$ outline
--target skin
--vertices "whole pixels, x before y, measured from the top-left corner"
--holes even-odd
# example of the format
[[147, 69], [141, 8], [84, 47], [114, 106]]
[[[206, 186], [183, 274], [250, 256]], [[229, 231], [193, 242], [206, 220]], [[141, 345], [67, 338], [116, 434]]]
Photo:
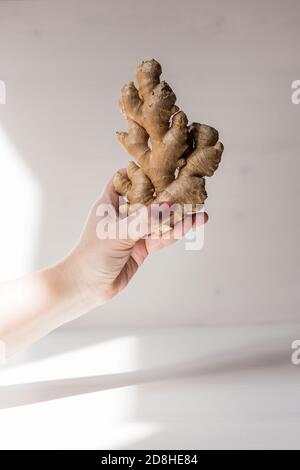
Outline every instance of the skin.
[[[5, 347], [6, 358], [36, 341], [60, 326], [75, 319], [110, 300], [125, 288], [148, 256], [174, 243], [179, 236], [183, 236], [191, 229], [197, 225], [201, 225], [207, 222], [208, 216], [204, 212], [200, 217], [186, 216], [183, 232], [181, 226], [175, 226], [171, 232], [169, 239], [143, 239], [143, 232], [138, 236], [129, 234], [125, 239], [113, 239], [99, 240], [96, 233], [98, 220], [97, 209], [101, 203], [112, 204], [117, 210], [118, 206], [118, 195], [115, 191], [111, 180], [93, 206], [91, 210], [79, 241], [72, 251], [64, 259], [53, 266], [30, 275], [22, 279], [0, 285], [0, 339]], [[139, 212], [128, 217], [135, 222], [145, 222], [145, 213]], [[147, 213], [146, 228], [151, 216]]]

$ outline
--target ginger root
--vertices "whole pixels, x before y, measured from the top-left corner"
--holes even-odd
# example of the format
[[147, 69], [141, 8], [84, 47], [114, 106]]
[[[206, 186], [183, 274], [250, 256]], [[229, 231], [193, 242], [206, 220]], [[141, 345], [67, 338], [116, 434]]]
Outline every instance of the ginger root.
[[137, 204], [148, 205], [152, 203], [171, 202], [182, 205], [190, 204], [193, 212], [197, 210], [197, 205], [203, 204], [207, 196], [205, 189], [205, 176], [212, 176], [218, 167], [220, 162], [224, 147], [218, 140], [218, 131], [207, 125], [196, 123], [188, 126], [188, 120], [184, 112], [175, 105], [176, 97], [169, 85], [164, 81], [160, 81], [161, 67], [157, 61], [153, 59], [144, 62], [138, 66], [136, 75], [138, 90], [132, 81], [123, 87], [120, 102], [120, 108], [128, 122], [128, 132], [117, 133], [119, 141], [138, 164], [130, 160], [127, 170], [127, 176], [121, 172], [117, 172], [114, 177], [114, 189], [128, 201], [129, 211]]

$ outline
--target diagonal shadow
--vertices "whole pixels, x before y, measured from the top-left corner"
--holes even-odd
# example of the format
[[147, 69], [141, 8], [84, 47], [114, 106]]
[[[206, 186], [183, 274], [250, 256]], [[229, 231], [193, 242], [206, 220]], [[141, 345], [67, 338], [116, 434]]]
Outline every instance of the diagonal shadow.
[[245, 350], [225, 351], [217, 356], [213, 355], [206, 358], [199, 358], [173, 365], [163, 367], [122, 373], [85, 377], [63, 379], [22, 384], [9, 385], [0, 387], [0, 409], [27, 405], [101, 391], [159, 381], [164, 381], [179, 378], [194, 377], [203, 378], [212, 376], [250, 372], [256, 370], [277, 367], [281, 365], [290, 366], [290, 357], [288, 349], [283, 344], [281, 350], [269, 348], [263, 351], [253, 351], [253, 346]]

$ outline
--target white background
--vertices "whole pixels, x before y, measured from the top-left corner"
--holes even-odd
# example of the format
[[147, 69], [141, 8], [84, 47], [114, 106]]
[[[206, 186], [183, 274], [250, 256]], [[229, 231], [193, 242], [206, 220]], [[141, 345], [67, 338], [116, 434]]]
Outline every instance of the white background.
[[[154, 57], [162, 63], [165, 78], [176, 92], [179, 104], [191, 121], [200, 121], [217, 127], [226, 149], [219, 172], [207, 183], [209, 195], [206, 209], [211, 218], [205, 232], [205, 246], [201, 252], [186, 252], [182, 242], [148, 260], [127, 290], [110, 303], [63, 329], [59, 340], [55, 334], [16, 360], [23, 372], [13, 362], [4, 369], [2, 379], [5, 385], [64, 377], [69, 369], [75, 377], [104, 373], [97, 361], [106, 361], [106, 373], [114, 370], [114, 341], [102, 349], [102, 333], [125, 342], [124, 351], [132, 370], [144, 370], [148, 366], [165, 367], [168, 356], [180, 369], [180, 358], [184, 351], [193, 358], [190, 343], [192, 335], [199, 362], [212, 347], [212, 363], [228, 345], [242, 361], [235, 374], [215, 372], [216, 382], [200, 385], [201, 372], [192, 374], [193, 379], [181, 378], [181, 385], [139, 386], [139, 392], [127, 395], [121, 388], [122, 410], [118, 416], [134, 427], [114, 439], [117, 426], [112, 426], [110, 392], [106, 390], [107, 406], [103, 392], [18, 408], [1, 411], [6, 428], [3, 446], [60, 446], [123, 446], [132, 445], [217, 447], [222, 446], [296, 445], [294, 432], [299, 422], [299, 411], [294, 400], [298, 392], [300, 371], [290, 365], [291, 341], [299, 338], [299, 169], [299, 135], [300, 107], [291, 103], [292, 82], [300, 78], [298, 55], [300, 8], [298, 0], [233, 1], [127, 1], [65, 0], [0, 1], [0, 79], [6, 82], [7, 104], [0, 107], [0, 280], [11, 279], [53, 263], [66, 254], [78, 237], [89, 207], [113, 172], [128, 163], [127, 154], [116, 144], [115, 131], [127, 128], [118, 108], [119, 90], [125, 82], [134, 78], [135, 67], [141, 60]], [[111, 438], [94, 428], [93, 412], [104, 405], [112, 431]], [[268, 355], [283, 358], [270, 367], [264, 348], [274, 333], [280, 338], [272, 343]], [[56, 362], [54, 355], [64, 355], [60, 341], [70, 345], [66, 357]], [[77, 415], [79, 426], [75, 428], [62, 410]], [[253, 366], [244, 386], [245, 368], [254, 353]], [[264, 334], [257, 357], [254, 337]], [[55, 432], [59, 415], [64, 421], [63, 433]], [[39, 401], [44, 394], [34, 389], [29, 395]], [[78, 353], [88, 347], [88, 356], [80, 362]], [[3, 390], [3, 407], [10, 406], [5, 397], [12, 392]], [[43, 436], [34, 426], [41, 426], [51, 431]], [[153, 335], [154, 348], [146, 333], [150, 326]], [[240, 343], [241, 336], [249, 347], [245, 351]], [[117, 371], [127, 371], [122, 361]], [[207, 331], [206, 350], [201, 348]], [[127, 398], [132, 406], [126, 415]], [[90, 410], [90, 419], [86, 419], [85, 407]], [[153, 359], [155, 347], [161, 355]], [[21, 421], [19, 434], [14, 431]], [[212, 392], [212, 403], [206, 404]]]

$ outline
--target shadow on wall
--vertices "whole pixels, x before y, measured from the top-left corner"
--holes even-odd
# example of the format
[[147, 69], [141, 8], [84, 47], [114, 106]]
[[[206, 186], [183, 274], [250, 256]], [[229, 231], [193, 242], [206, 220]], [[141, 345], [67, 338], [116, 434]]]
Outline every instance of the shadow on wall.
[[[185, 419], [185, 413], [196, 415], [195, 400], [200, 400], [199, 405], [204, 396], [195, 395], [192, 402], [179, 404], [181, 399], [186, 400], [184, 389], [189, 380], [196, 380], [205, 392], [206, 386], [230, 383], [243, 380], [249, 383], [254, 376], [264, 376], [276, 369], [286, 373], [291, 366], [291, 356], [289, 347], [294, 336], [294, 327], [286, 326], [280, 334], [279, 328], [269, 336], [267, 330], [257, 332], [253, 330], [248, 334], [245, 328], [240, 330], [240, 340], [231, 341], [238, 330], [226, 329], [205, 329], [201, 331], [180, 330], [136, 332], [134, 337], [138, 344], [137, 366], [126, 372], [41, 381], [12, 385], [4, 385], [0, 387], [0, 409], [26, 405], [112, 389], [153, 383], [151, 388], [139, 388], [135, 410], [135, 418], [144, 421], [164, 422], [175, 416], [179, 419]], [[80, 335], [64, 332], [52, 334], [49, 341], [32, 348], [32, 355], [25, 362], [32, 364], [38, 360], [43, 368], [43, 361], [53, 357], [59, 357], [71, 352], [84, 353], [85, 348], [96, 346], [89, 361], [103, 361], [103, 355], [96, 349], [103, 344], [122, 339], [122, 332], [91, 333], [87, 330]], [[168, 397], [158, 392], [163, 382], [177, 381], [177, 404], [179, 408], [176, 413]], [[21, 364], [16, 361], [6, 366], [12, 369]], [[107, 361], [109, 367], [113, 365], [111, 356]], [[133, 336], [133, 330], [126, 335]], [[70, 356], [70, 360], [75, 361], [75, 357]]]
[[[292, 51], [299, 40], [298, 16], [300, 3], [292, 0], [284, 10], [279, 0], [249, 3], [239, 10], [232, 0], [204, 2], [191, 0], [188, 10], [184, 3], [165, 0], [158, 9], [145, 9], [143, 2], [131, 0], [131, 8], [124, 9], [121, 1], [107, 2], [73, 0], [71, 10], [66, 1], [58, 10], [50, 0], [38, 2], [1, 2], [0, 37], [1, 72], [6, 83], [7, 101], [0, 109], [1, 125], [10, 142], [14, 144], [25, 167], [39, 186], [42, 203], [37, 239], [33, 242], [36, 255], [33, 268], [40, 268], [50, 264], [66, 254], [78, 237], [90, 206], [112, 173], [127, 163], [127, 155], [115, 141], [115, 130], [126, 130], [126, 125], [117, 105], [120, 89], [133, 75], [137, 62], [155, 56], [164, 66], [165, 78], [176, 91], [179, 103], [192, 121], [199, 120], [210, 123], [219, 129], [226, 148], [221, 169], [208, 187], [209, 197], [206, 206], [211, 219], [206, 229], [205, 248], [201, 253], [186, 253], [179, 244], [152, 258], [124, 294], [103, 308], [77, 321], [76, 326], [142, 326], [193, 325], [202, 323], [283, 321], [298, 319], [299, 289], [298, 244], [300, 225], [295, 215], [299, 212], [299, 135], [298, 131], [299, 109], [291, 103], [290, 83], [298, 72]], [[288, 168], [285, 188], [274, 205], [274, 181], [282, 180], [282, 168]], [[19, 222], [19, 230], [26, 235], [31, 231], [31, 222]], [[180, 17], [181, 37], [173, 26]], [[21, 202], [28, 192], [16, 189]], [[8, 245], [7, 252], [15, 254], [15, 243]], [[278, 223], [278, 214], [284, 214], [284, 223]], [[194, 54], [195, 43], [200, 49]]]

